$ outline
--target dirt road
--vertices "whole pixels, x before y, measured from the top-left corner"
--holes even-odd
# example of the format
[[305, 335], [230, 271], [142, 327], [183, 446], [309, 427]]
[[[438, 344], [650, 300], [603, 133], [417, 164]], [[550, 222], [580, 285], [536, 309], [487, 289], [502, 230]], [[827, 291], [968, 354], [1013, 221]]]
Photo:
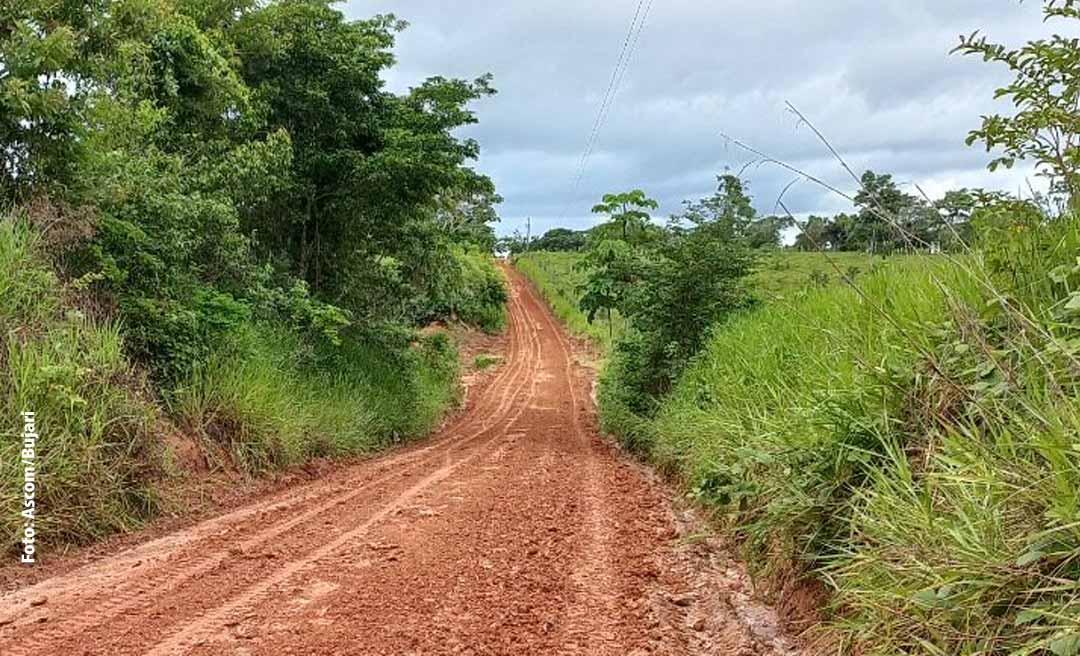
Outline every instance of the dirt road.
[[595, 433], [587, 372], [577, 365], [573, 349], [531, 287], [513, 270], [509, 328], [503, 364], [470, 392], [466, 408], [429, 441], [338, 471], [0, 598], [0, 654], [142, 654], [569, 654], [610, 655], [719, 653], [744, 654], [787, 651], [768, 610], [751, 602], [742, 573], [706, 543], [681, 539], [690, 529], [661, 486]]

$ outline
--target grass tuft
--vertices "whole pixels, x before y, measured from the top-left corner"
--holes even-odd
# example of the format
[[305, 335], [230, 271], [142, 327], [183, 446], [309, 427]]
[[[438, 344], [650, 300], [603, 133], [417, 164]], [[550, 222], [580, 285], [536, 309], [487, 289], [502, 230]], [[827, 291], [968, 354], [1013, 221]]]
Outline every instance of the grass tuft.
[[332, 359], [305, 363], [299, 360], [300, 344], [291, 337], [276, 335], [270, 327], [252, 327], [242, 342], [215, 357], [174, 393], [173, 412], [195, 433], [227, 448], [244, 471], [256, 473], [297, 464], [315, 457], [333, 457], [372, 451], [411, 436], [422, 435], [434, 427], [446, 407], [456, 401], [457, 356], [455, 348], [446, 333], [434, 333], [400, 355], [380, 344], [350, 343]]
[[489, 354], [479, 354], [474, 359], [473, 365], [475, 369], [482, 370], [497, 365], [501, 362], [501, 357]]

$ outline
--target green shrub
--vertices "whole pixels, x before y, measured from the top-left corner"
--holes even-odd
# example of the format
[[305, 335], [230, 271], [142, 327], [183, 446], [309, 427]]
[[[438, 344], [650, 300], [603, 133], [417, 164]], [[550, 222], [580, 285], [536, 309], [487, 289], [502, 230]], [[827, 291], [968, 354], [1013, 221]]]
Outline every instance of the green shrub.
[[487, 354], [479, 354], [474, 359], [474, 368], [480, 370], [499, 364], [502, 359], [498, 356]]
[[608, 348], [625, 330], [626, 322], [617, 312], [612, 312], [610, 325], [606, 315], [596, 323], [591, 323], [580, 307], [581, 287], [587, 276], [575, 266], [584, 259], [582, 254], [575, 252], [527, 252], [515, 256], [514, 264], [536, 287], [555, 314], [574, 334], [591, 339]]
[[497, 332], [505, 327], [506, 321], [507, 284], [504, 275], [495, 265], [490, 255], [472, 252], [464, 252], [459, 257], [463, 273], [461, 284], [457, 285], [458, 301], [455, 306], [459, 318], [488, 332]]
[[624, 395], [635, 413], [649, 416], [693, 357], [700, 351], [710, 331], [734, 313], [750, 305], [753, 300], [744, 281], [755, 261], [755, 254], [735, 237], [736, 233], [729, 221], [718, 220], [700, 223], [693, 230], [676, 232], [638, 259], [637, 278], [620, 306], [631, 327], [616, 344], [615, 359], [619, 371], [618, 384], [624, 387]]
[[262, 271], [251, 262], [249, 241], [240, 232], [237, 211], [221, 199], [206, 197], [183, 187], [179, 160], [150, 152], [145, 159], [135, 159], [113, 174], [126, 182], [118, 188], [102, 189], [97, 204], [102, 214], [95, 237], [83, 251], [70, 259], [73, 273], [95, 273], [99, 290], [115, 300], [133, 354], [153, 367], [165, 380], [178, 381], [225, 343], [251, 318], [254, 308], [250, 299], [258, 297], [266, 282]]

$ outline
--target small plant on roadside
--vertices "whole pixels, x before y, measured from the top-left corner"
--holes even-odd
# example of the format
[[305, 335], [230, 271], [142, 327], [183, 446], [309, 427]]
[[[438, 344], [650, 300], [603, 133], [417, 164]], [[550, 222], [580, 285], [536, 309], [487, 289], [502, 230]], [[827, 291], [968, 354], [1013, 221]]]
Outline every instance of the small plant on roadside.
[[474, 359], [473, 365], [475, 370], [482, 370], [499, 364], [503, 360], [498, 356], [487, 354], [479, 354]]

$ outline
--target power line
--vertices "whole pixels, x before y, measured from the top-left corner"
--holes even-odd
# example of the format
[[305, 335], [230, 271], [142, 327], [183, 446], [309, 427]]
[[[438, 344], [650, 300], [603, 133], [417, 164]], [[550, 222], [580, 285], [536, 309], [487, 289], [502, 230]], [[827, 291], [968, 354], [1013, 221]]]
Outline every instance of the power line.
[[652, 4], [653, 0], [639, 0], [638, 6], [623, 44], [622, 51], [614, 69], [591, 132], [587, 140], [572, 187], [571, 196], [576, 192], [587, 168], [588, 162], [598, 142], [599, 135], [610, 111], [639, 39]]
[[599, 136], [629, 65], [652, 7], [653, 0], [639, 0], [635, 13], [623, 42], [618, 59], [589, 134], [572, 184], [570, 196], [562, 213], [562, 219], [564, 220], [585, 173], [590, 158], [598, 142]]
[[633, 37], [621, 69], [617, 67], [613, 75], [614, 83], [611, 87], [611, 91], [606, 103], [602, 104], [595, 129], [587, 146], [579, 177], [583, 175], [589, 159], [598, 142], [600, 131], [612, 107], [619, 88], [629, 66], [631, 58], [639, 40], [646, 20], [654, 0], [647, 0], [636, 30], [631, 26]]
[[619, 56], [606, 89], [603, 95], [601, 104], [586, 140], [586, 146], [579, 161], [578, 167], [579, 171], [585, 165], [589, 153], [598, 133], [615, 90], [621, 80], [624, 65], [628, 62], [628, 54], [638, 28], [639, 22], [646, 0], [639, 0], [636, 10], [621, 47]]

